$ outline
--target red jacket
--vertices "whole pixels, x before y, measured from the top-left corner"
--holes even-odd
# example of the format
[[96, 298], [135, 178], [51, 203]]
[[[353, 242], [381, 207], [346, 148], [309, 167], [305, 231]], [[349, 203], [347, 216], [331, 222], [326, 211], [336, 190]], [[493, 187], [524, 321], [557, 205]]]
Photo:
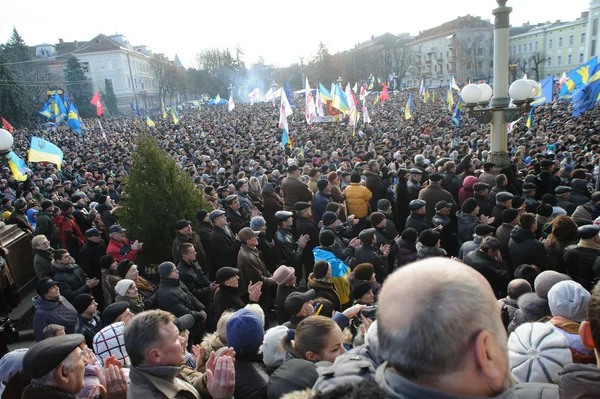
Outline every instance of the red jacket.
[[79, 251], [85, 244], [85, 239], [78, 224], [76, 222], [74, 218], [69, 214], [63, 213], [54, 219], [56, 225], [57, 225], [62, 246], [65, 249], [70, 253], [72, 257], [76, 259], [78, 257]]
[[113, 257], [116, 262], [119, 262], [125, 259], [135, 262], [139, 252], [142, 250], [135, 250], [131, 249], [132, 243], [127, 239], [123, 242], [119, 242], [111, 238], [108, 245], [107, 250], [107, 254]]

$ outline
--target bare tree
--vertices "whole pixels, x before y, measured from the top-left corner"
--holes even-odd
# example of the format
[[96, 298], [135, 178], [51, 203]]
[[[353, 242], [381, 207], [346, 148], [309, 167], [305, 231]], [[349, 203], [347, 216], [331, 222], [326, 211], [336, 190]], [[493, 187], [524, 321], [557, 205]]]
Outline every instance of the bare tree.
[[530, 62], [531, 68], [534, 71], [535, 75], [535, 80], [538, 81], [540, 80], [540, 65], [541, 65], [545, 62], [546, 62], [547, 58], [542, 56], [539, 52], [535, 52], [530, 58]]
[[493, 40], [491, 36], [483, 32], [475, 32], [473, 33], [467, 33], [467, 36], [459, 37], [455, 37], [456, 52], [458, 60], [475, 78], [481, 75], [484, 71], [482, 66], [486, 59], [486, 58], [491, 59]]

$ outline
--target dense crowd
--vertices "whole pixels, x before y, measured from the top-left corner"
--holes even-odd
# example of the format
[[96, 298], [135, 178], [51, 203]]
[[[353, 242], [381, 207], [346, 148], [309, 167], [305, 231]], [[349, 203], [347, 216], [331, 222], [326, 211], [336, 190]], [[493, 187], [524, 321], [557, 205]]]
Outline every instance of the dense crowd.
[[[179, 126], [156, 115], [154, 129], [135, 116], [116, 117], [85, 121], [88, 131], [81, 136], [62, 129], [23, 128], [15, 131], [15, 152], [25, 158], [31, 136], [44, 137], [64, 150], [62, 169], [48, 163], [29, 164], [32, 172], [25, 182], [17, 182], [7, 166], [1, 170], [2, 216], [6, 224], [16, 224], [32, 241], [37, 294], [33, 299], [35, 345], [9, 352], [3, 341], [0, 365], [3, 398], [310, 398], [452, 398], [475, 397], [516, 398], [589, 398], [599, 391], [600, 295], [600, 199], [597, 164], [600, 158], [600, 107], [572, 119], [569, 102], [559, 101], [536, 107], [533, 126], [525, 126], [525, 116], [513, 126], [508, 137], [509, 166], [501, 167], [490, 162], [489, 127], [465, 116], [453, 121], [442, 90], [433, 102], [413, 101], [413, 118], [403, 119], [408, 92], [394, 92], [386, 102], [368, 106], [371, 123], [353, 129], [344, 122], [306, 125], [301, 97], [290, 121], [291, 146], [282, 146], [278, 107], [270, 103], [237, 106], [230, 113], [225, 106], [181, 109]], [[207, 208], [198, 210], [195, 220], [180, 220], [164, 229], [172, 230], [171, 256], [155, 266], [144, 259], [144, 247], [119, 224], [119, 203], [127, 194], [127, 180], [137, 136], [150, 133], [203, 193]], [[2, 257], [1, 311], [6, 313], [17, 303], [10, 271]]]

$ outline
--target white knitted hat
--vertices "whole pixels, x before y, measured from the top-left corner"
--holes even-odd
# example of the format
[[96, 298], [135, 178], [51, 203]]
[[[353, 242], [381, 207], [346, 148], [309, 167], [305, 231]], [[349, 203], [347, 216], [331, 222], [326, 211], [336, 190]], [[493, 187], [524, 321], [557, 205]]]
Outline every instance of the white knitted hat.
[[280, 351], [279, 346], [284, 336], [286, 336], [288, 328], [282, 325], [273, 327], [266, 331], [262, 344], [259, 351], [263, 354], [263, 362], [268, 367], [277, 367], [281, 366], [286, 355], [286, 353]]
[[541, 383], [558, 383], [559, 375], [565, 365], [573, 363], [567, 340], [564, 336], [550, 325], [538, 322], [521, 324], [508, 338], [508, 353], [510, 370], [513, 377], [518, 383], [534, 382]]
[[128, 279], [122, 279], [117, 283], [115, 287], [115, 291], [118, 295], [125, 296], [131, 285], [135, 284], [136, 283], [132, 280]]

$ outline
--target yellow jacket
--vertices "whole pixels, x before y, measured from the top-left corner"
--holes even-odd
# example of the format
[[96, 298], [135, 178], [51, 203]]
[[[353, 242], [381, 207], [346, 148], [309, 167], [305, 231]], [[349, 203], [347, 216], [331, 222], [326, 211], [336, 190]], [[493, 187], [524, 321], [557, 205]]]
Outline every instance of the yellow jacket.
[[346, 198], [348, 209], [348, 214], [354, 214], [358, 218], [363, 218], [367, 216], [369, 212], [368, 203], [372, 199], [372, 194], [370, 190], [366, 187], [358, 183], [351, 183], [351, 185], [346, 188], [344, 192]]

